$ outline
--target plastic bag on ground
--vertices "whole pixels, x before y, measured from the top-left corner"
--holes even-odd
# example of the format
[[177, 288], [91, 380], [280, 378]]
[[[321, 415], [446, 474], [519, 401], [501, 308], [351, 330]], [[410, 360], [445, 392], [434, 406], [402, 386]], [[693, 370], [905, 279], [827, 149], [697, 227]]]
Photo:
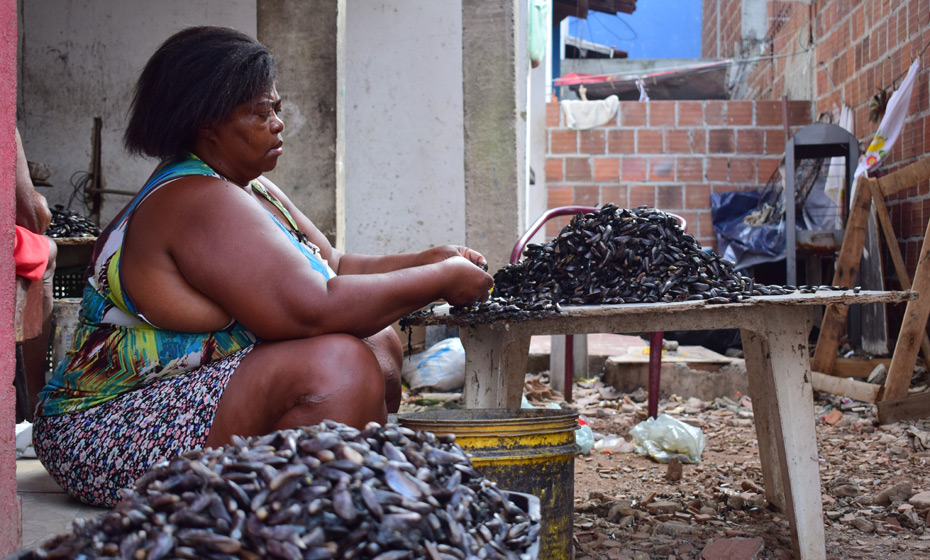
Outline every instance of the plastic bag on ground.
[[660, 463], [667, 463], [672, 457], [676, 457], [683, 463], [696, 463], [700, 461], [700, 456], [706, 444], [706, 440], [700, 428], [687, 424], [666, 414], [662, 414], [656, 419], [650, 418], [636, 425], [630, 432], [635, 451], [640, 454], [649, 456]]
[[593, 447], [595, 451], [606, 453], [627, 453], [633, 451], [633, 445], [622, 437], [618, 436], [608, 436], [596, 441]]
[[586, 455], [590, 452], [594, 443], [594, 438], [593, 431], [584, 419], [580, 418], [578, 420], [579, 427], [576, 430], [576, 443], [580, 448], [580, 453]]
[[465, 351], [459, 338], [449, 338], [435, 344], [425, 351], [404, 358], [401, 376], [411, 390], [422, 388], [431, 388], [437, 391], [450, 391], [463, 388], [465, 377]]

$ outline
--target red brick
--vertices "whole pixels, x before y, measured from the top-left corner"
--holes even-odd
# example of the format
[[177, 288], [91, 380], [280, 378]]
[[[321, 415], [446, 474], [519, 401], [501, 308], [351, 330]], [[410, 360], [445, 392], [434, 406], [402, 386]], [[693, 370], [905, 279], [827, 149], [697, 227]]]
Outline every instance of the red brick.
[[565, 179], [568, 181], [590, 181], [592, 177], [590, 160], [586, 157], [570, 157], [565, 159]]
[[766, 184], [772, 175], [778, 168], [781, 162], [781, 158], [759, 158], [757, 161], [757, 184]]
[[737, 147], [736, 152], [740, 154], [763, 154], [765, 151], [765, 134], [763, 130], [757, 129], [741, 129], [736, 131], [737, 135]]
[[679, 127], [688, 126], [703, 126], [704, 122], [703, 109], [703, 103], [700, 101], [680, 101], [678, 104], [678, 111], [677, 124]]
[[772, 155], [779, 154], [784, 155], [785, 151], [785, 144], [786, 144], [784, 131], [781, 129], [770, 128], [765, 130], [765, 146], [764, 153], [767, 155]]
[[715, 182], [726, 181], [728, 180], [728, 159], [724, 157], [710, 157], [706, 159], [705, 172], [705, 177], [707, 181]]
[[555, 182], [562, 181], [564, 177], [563, 168], [563, 158], [547, 158], [545, 166], [545, 177], [548, 182]]
[[683, 206], [683, 187], [679, 185], [669, 185], [671, 186], [659, 185], [656, 190], [656, 207], [663, 210], [671, 211], [680, 210]]
[[620, 159], [616, 157], [604, 157], [602, 158], [594, 158], [593, 165], [593, 180], [599, 182], [619, 182]]
[[787, 106], [788, 122], [790, 126], [804, 126], [812, 123], [811, 109], [812, 107], [810, 102], [806, 101], [788, 101]]
[[703, 181], [703, 165], [704, 159], [697, 157], [678, 157], [676, 160], [676, 181], [682, 182]]
[[635, 130], [631, 129], [614, 129], [608, 131], [607, 144], [608, 153], [615, 154], [635, 154]]
[[577, 132], [569, 130], [550, 130], [550, 153], [577, 153]]
[[636, 139], [637, 137], [636, 150], [636, 154], [660, 154], [664, 152], [663, 141], [663, 132], [660, 130], [648, 129], [644, 128], [636, 131]]
[[675, 101], [661, 100], [648, 102], [648, 118], [649, 126], [675, 126]]
[[669, 129], [665, 131], [666, 146], [665, 153], [672, 154], [687, 154], [691, 153], [691, 138], [690, 131], [685, 129]]
[[601, 188], [601, 196], [604, 203], [611, 202], [622, 208], [628, 207], [627, 187], [616, 185], [614, 186], [605, 186]]
[[703, 209], [705, 210], [710, 208], [710, 193], [711, 189], [708, 185], [700, 184], [694, 184], [690, 185], [686, 185], [684, 192], [684, 208], [693, 209]]
[[620, 102], [619, 113], [619, 120], [620, 126], [627, 127], [646, 126], [646, 119], [647, 107], [644, 102], [634, 101]]
[[600, 202], [600, 192], [598, 187], [593, 185], [589, 186], [580, 186], [575, 188], [574, 199], [573, 204], [588, 206], [597, 206]]
[[579, 132], [579, 153], [586, 154], [604, 154], [606, 145], [605, 138], [605, 134], [604, 130], [595, 130], [584, 130]]
[[725, 117], [725, 112], [726, 102], [719, 100], [709, 100], [705, 102], [704, 109], [704, 120], [706, 125], [711, 126], [721, 126], [726, 124]]
[[[556, 218], [546, 222], [545, 227], [545, 236], [548, 238], [552, 238], [556, 237], [561, 230], [562, 226], [560, 222], [560, 218]], [[551, 209], [558, 206], [550, 206]]]
[[572, 187], [566, 186], [562, 186], [558, 187], [548, 187], [547, 192], [547, 208], [554, 208], [572, 205], [573, 197], [573, 191]]
[[646, 181], [647, 163], [647, 158], [631, 157], [621, 158], [621, 180], [626, 182]]
[[708, 153], [734, 153], [734, 131], [731, 129], [710, 129], [708, 132]]
[[744, 186], [755, 183], [756, 177], [756, 164], [754, 158], [730, 158], [729, 179], [731, 183]]
[[686, 221], [685, 228], [685, 232], [693, 234], [695, 230], [698, 220], [699, 213], [697, 212], [682, 211], [674, 212], [681, 217]]
[[707, 132], [704, 128], [692, 129], [692, 153], [697, 154], [703, 154], [707, 153]]
[[713, 238], [714, 234], [711, 220], [709, 215], [700, 216], [700, 218], [708, 218], [706, 219], [700, 219], [697, 228], [692, 228], [692, 234], [699, 238], [708, 239]]
[[758, 126], [769, 126], [782, 125], [782, 113], [781, 102], [777, 101], [756, 101], [755, 114], [756, 112], [756, 120], [755, 124]]
[[657, 181], [669, 181], [674, 180], [676, 158], [670, 157], [656, 157], [650, 159], [650, 167], [649, 180], [654, 182]]
[[732, 126], [747, 126], [753, 124], [753, 113], [754, 101], [735, 100], [727, 102], [726, 107], [726, 124]]
[[556, 102], [552, 103], [546, 103], [546, 126], [549, 128], [559, 127], [560, 123], [560, 104]]
[[631, 185], [629, 188], [629, 204], [631, 208], [633, 208], [644, 205], [651, 207], [655, 207], [656, 203], [656, 188], [652, 185]]

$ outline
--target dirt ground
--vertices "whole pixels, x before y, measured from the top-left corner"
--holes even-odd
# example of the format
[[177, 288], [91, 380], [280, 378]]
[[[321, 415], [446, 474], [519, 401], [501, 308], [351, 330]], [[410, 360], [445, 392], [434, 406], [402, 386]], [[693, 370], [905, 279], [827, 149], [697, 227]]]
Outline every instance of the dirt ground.
[[[660, 411], [699, 428], [707, 441], [699, 463], [681, 465], [681, 470], [622, 448], [607, 452], [597, 449], [575, 458], [575, 508], [574, 519], [575, 559], [671, 560], [675, 559], [734, 560], [746, 558], [787, 560], [793, 558], [787, 518], [766, 502], [749, 397], [737, 394], [710, 402], [674, 397], [660, 402]], [[930, 558], [930, 419], [876, 426], [874, 406], [827, 394], [816, 394], [815, 421], [820, 456], [822, 495], [828, 559]], [[599, 440], [619, 436], [630, 442], [630, 430], [646, 417], [645, 393], [619, 394], [597, 381], [576, 382], [571, 405], [549, 388], [545, 374], [527, 377], [526, 392], [532, 404], [546, 406], [552, 402], [577, 410]], [[407, 398], [401, 411], [437, 405], [437, 401], [415, 396]], [[720, 554], [717, 546], [731, 544], [745, 547], [741, 555]], [[455, 398], [446, 397], [444, 407], [456, 407]]]

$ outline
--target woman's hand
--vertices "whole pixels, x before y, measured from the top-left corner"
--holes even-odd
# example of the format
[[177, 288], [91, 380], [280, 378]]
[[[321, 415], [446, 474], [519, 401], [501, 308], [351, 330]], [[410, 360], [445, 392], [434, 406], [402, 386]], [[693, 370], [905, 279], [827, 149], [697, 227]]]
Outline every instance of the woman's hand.
[[[489, 291], [493, 284], [493, 279], [488, 273], [464, 256], [458, 255], [445, 259], [441, 264], [445, 276], [447, 280], [443, 295], [443, 299], [455, 306], [468, 305], [477, 301], [486, 301], [489, 296]], [[471, 253], [483, 259], [480, 254], [472, 251]]]
[[487, 267], [487, 262], [484, 256], [470, 248], [458, 245], [444, 245], [429, 249], [420, 253], [422, 264], [429, 264], [441, 262], [447, 259], [455, 257], [463, 257], [475, 265], [485, 270]]

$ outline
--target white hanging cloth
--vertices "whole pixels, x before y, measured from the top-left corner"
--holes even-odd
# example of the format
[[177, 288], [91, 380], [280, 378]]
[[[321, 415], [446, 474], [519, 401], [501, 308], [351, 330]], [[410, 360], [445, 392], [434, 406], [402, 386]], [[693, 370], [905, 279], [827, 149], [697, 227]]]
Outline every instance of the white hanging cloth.
[[578, 130], [593, 128], [607, 123], [615, 116], [619, 105], [619, 99], [615, 94], [604, 99], [591, 101], [581, 100], [569, 100], [561, 101], [560, 105], [565, 118], [566, 126], [571, 129]]
[[900, 88], [893, 93], [887, 105], [886, 110], [874, 138], [865, 153], [860, 159], [859, 164], [854, 175], [855, 179], [879, 165], [884, 159], [900, 135], [906, 118], [914, 85], [918, 73], [920, 59], [916, 58], [913, 62]]

